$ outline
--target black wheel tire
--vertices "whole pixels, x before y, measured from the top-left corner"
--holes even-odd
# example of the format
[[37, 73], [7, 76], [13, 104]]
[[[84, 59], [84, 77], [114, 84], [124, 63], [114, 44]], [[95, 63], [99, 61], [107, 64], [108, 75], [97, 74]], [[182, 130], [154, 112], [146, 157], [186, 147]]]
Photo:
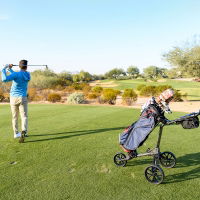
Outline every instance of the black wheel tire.
[[176, 164], [176, 159], [175, 155], [171, 152], [164, 152], [160, 153], [159, 159], [162, 166], [166, 168], [173, 168]]
[[162, 169], [162, 168], [159, 167], [154, 165], [152, 165], [148, 167], [145, 170], [145, 178], [146, 178], [148, 182], [155, 184], [159, 184], [163, 182], [164, 178], [164, 173]]
[[125, 160], [126, 156], [124, 153], [117, 153], [114, 157], [114, 162], [116, 166], [121, 166], [122, 167], [126, 166], [127, 162], [127, 160]]

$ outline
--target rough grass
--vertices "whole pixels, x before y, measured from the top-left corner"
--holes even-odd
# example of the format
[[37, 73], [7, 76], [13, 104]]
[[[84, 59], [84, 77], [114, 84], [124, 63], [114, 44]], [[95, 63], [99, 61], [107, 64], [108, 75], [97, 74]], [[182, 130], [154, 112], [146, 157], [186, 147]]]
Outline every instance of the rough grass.
[[[5, 200], [15, 199], [16, 200], [55, 200], [59, 199], [82, 200], [119, 200], [123, 199], [130, 200], [163, 199], [170, 200], [174, 199], [191, 200], [200, 198], [200, 159], [199, 144], [200, 138], [199, 129], [185, 130], [178, 126], [170, 126], [165, 129], [160, 149], [164, 151], [168, 150], [176, 154], [178, 163], [176, 167], [172, 169], [164, 169], [166, 177], [164, 183], [160, 185], [153, 185], [147, 182], [144, 176], [144, 171], [147, 166], [151, 164], [151, 158], [142, 158], [130, 161], [126, 167], [122, 168], [116, 167], [113, 163], [113, 157], [115, 153], [121, 151], [118, 145], [118, 135], [123, 129], [139, 117], [139, 111], [134, 109], [111, 107], [83, 106], [49, 105], [29, 105], [30, 121], [30, 136], [24, 144], [19, 144], [18, 141], [13, 139], [10, 117], [10, 109], [8, 105], [2, 105], [0, 115], [1, 120], [0, 155], [0, 199]], [[157, 139], [157, 130], [155, 130], [144, 145], [139, 151], [144, 151], [149, 147], [154, 147]], [[169, 117], [172, 119], [181, 115], [182, 113], [175, 113]]]
[[[166, 85], [166, 84], [170, 85], [176, 89], [180, 90], [183, 94], [186, 93], [188, 94], [188, 100], [200, 100], [200, 82], [184, 81], [169, 79], [165, 79], [164, 78], [165, 82], [145, 82], [144, 80], [140, 79], [135, 79], [133, 80], [113, 80], [113, 84], [115, 84], [119, 85], [114, 88], [118, 89], [123, 90], [127, 88], [131, 88], [136, 89], [138, 85], [142, 84], [149, 85], [157, 85], [155, 86], [162, 85]], [[101, 82], [105, 82], [108, 80], [104, 80]]]

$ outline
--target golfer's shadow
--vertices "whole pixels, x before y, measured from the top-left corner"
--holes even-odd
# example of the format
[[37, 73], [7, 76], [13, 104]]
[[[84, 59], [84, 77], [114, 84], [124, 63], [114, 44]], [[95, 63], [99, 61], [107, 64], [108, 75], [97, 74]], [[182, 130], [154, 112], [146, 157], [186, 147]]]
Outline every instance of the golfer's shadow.
[[[126, 127], [115, 127], [113, 128], [104, 128], [100, 129], [86, 130], [71, 131], [67, 132], [53, 133], [49, 134], [45, 134], [31, 135], [31, 139], [33, 137], [46, 137], [45, 138], [33, 140], [30, 140], [26, 141], [26, 143], [38, 142], [54, 140], [65, 139], [69, 138], [74, 137], [82, 136], [90, 134], [95, 134], [109, 131], [122, 130]], [[55, 136], [57, 137], [50, 137], [47, 136]], [[48, 137], [47, 139], [46, 136], [47, 137]]]

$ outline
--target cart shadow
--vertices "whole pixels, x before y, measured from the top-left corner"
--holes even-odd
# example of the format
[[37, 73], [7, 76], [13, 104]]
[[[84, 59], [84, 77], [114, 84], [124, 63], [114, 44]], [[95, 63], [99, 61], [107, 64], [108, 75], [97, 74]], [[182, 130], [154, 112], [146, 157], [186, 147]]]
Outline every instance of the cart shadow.
[[[90, 130], [83, 130], [75, 131], [63, 132], [57, 133], [45, 134], [31, 135], [31, 139], [33, 137], [48, 137], [48, 138], [33, 140], [29, 140], [25, 142], [27, 143], [40, 142], [45, 141], [56, 140], [69, 138], [74, 137], [86, 135], [91, 134], [101, 133], [103, 132], [119, 130], [122, 130], [126, 127], [115, 127], [113, 128], [106, 128]], [[57, 136], [55, 137], [50, 137], [50, 138], [47, 136]]]
[[[196, 166], [194, 169], [188, 170], [184, 172], [179, 173], [166, 176], [163, 184], [167, 184], [181, 182], [194, 179], [200, 178], [200, 152], [196, 153], [187, 154], [183, 156], [177, 158], [177, 163], [175, 167], [174, 168], [174, 170], [178, 169], [186, 168], [189, 167]], [[125, 166], [129, 167], [141, 165], [146, 165], [148, 166], [152, 164], [153, 159], [152, 158], [144, 159], [139, 158], [128, 161], [127, 165]], [[165, 169], [168, 170], [173, 170], [173, 169]]]
[[198, 166], [193, 169], [183, 172], [167, 176], [165, 180], [165, 184], [181, 182], [194, 179], [200, 178], [200, 152], [198, 153], [187, 154], [183, 156], [177, 158], [177, 164], [175, 168], [184, 168], [194, 166]]
[[138, 158], [133, 158], [132, 160], [128, 161], [126, 167], [129, 167], [141, 165], [149, 165], [153, 164], [153, 159], [151, 158], [146, 159]]

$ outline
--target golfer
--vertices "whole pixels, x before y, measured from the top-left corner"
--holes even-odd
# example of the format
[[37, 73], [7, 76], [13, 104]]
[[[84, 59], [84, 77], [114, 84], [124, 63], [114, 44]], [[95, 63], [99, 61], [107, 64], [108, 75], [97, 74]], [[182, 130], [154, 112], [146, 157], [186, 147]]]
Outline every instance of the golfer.
[[[1, 74], [3, 83], [4, 82], [8, 82], [12, 81], [12, 86], [10, 92], [10, 103], [12, 114], [12, 122], [14, 134], [14, 138], [23, 138], [28, 136], [27, 132], [28, 124], [28, 106], [27, 93], [28, 83], [30, 80], [30, 74], [27, 70], [27, 65], [28, 61], [26, 60], [20, 60], [19, 65], [20, 71], [16, 72], [15, 73], [12, 69], [13, 64], [7, 64], [3, 69]], [[23, 132], [19, 132], [18, 125], [18, 117], [20, 111], [21, 121], [21, 131]]]

